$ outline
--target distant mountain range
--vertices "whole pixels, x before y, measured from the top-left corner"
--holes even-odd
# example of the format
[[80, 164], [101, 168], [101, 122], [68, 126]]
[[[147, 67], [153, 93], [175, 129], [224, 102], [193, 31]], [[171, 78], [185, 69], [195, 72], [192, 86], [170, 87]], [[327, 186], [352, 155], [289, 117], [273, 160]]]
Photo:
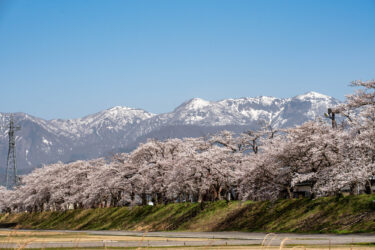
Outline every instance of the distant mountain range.
[[[153, 114], [144, 110], [118, 106], [79, 119], [61, 120], [46, 120], [23, 113], [14, 114], [15, 122], [22, 127], [22, 131], [17, 132], [16, 145], [18, 168], [20, 174], [27, 173], [39, 166], [59, 161], [68, 162], [83, 159], [88, 159], [106, 156], [119, 152], [131, 151], [141, 142], [146, 141], [148, 137], [160, 139], [203, 136], [225, 129], [240, 132], [250, 129], [255, 129], [259, 127], [259, 121], [263, 120], [269, 122], [276, 128], [284, 128], [301, 124], [306, 121], [322, 117], [327, 108], [335, 106], [341, 102], [331, 97], [314, 92], [310, 92], [290, 98], [279, 98], [262, 96], [254, 98], [226, 99], [221, 101], [213, 102], [195, 98], [183, 103], [170, 113]], [[9, 114], [0, 112], [0, 167], [4, 172], [8, 148], [8, 140], [7, 129], [9, 122]]]

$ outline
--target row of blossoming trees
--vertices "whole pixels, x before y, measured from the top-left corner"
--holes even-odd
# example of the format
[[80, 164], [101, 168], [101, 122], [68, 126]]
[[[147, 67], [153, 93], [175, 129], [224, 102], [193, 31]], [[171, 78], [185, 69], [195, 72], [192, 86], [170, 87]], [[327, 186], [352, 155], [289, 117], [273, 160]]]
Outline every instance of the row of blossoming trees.
[[371, 193], [371, 182], [369, 177], [375, 175], [375, 81], [352, 83], [360, 89], [354, 94], [348, 97], [346, 103], [333, 109], [332, 113], [341, 114], [345, 119], [337, 127], [334, 120], [332, 126], [326, 121], [318, 120], [308, 122], [300, 126], [280, 131], [274, 131], [269, 127], [256, 132], [252, 131], [237, 135], [227, 131], [205, 138], [168, 139], [164, 141], [150, 140], [128, 154], [117, 154], [109, 160], [104, 158], [88, 161], [79, 161], [67, 164], [58, 163], [42, 167], [23, 177], [20, 185], [12, 190], [0, 189], [0, 210], [5, 211], [28, 211], [61, 210], [76, 208], [91, 208], [109, 206], [121, 206], [152, 203], [193, 202], [236, 199], [249, 200], [270, 200], [292, 197], [296, 185], [303, 182], [311, 183], [313, 197], [339, 194], [345, 186], [354, 194], [358, 190], [366, 190]]

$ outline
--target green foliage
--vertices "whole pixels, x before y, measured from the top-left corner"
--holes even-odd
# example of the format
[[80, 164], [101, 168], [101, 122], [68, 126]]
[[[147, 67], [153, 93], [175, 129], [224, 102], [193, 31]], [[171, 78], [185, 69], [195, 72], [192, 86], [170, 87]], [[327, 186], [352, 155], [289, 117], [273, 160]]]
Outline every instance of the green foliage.
[[23, 213], [13, 214], [0, 214], [0, 224], [16, 223], [18, 228], [47, 229], [71, 229], [94, 230], [133, 230], [156, 231], [160, 230], [215, 231], [226, 231], [230, 230], [249, 231], [284, 232], [339, 233], [375, 232], [375, 210], [371, 201], [375, 199], [375, 195], [360, 195], [358, 196], [348, 196], [324, 197], [313, 200], [309, 199], [288, 199], [271, 202], [242, 202], [236, 201], [228, 202], [222, 201], [198, 203], [176, 203], [165, 205], [112, 208], [80, 209], [61, 212]]

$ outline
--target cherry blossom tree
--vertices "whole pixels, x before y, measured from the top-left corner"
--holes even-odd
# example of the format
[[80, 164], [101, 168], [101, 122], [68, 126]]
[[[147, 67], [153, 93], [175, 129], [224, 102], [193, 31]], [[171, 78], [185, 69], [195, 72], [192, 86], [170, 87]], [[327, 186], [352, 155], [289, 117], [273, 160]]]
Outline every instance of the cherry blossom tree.
[[99, 158], [94, 160], [65, 163], [60, 162], [42, 167], [22, 177], [20, 185], [10, 191], [0, 186], [0, 211], [5, 212], [13, 212], [26, 211], [31, 212], [63, 210], [81, 208], [112, 207], [134, 205], [147, 205], [150, 200], [155, 204], [175, 202], [197, 202], [234, 199], [253, 200], [274, 200], [280, 198], [292, 198], [297, 186], [303, 183], [310, 183], [313, 196], [337, 195], [345, 189], [356, 195], [364, 190], [372, 191], [370, 177], [375, 175], [375, 81], [362, 82], [358, 81], [351, 85], [360, 89], [348, 97], [346, 103], [332, 108], [328, 117], [333, 121], [333, 113], [347, 118], [347, 126], [337, 125], [335, 120], [331, 125], [322, 120], [310, 121], [293, 128], [276, 131], [268, 124], [258, 131], [248, 131], [240, 134], [224, 131], [211, 136], [198, 138], [170, 139], [162, 141], [150, 140], [140, 145], [131, 153], [116, 154], [110, 159]]

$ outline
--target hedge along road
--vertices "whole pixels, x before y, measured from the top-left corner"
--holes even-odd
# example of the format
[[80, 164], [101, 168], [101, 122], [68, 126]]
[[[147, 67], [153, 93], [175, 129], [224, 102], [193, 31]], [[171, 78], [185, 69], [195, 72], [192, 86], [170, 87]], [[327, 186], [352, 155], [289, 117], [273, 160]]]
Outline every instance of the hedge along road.
[[18, 230], [0, 229], [0, 248], [43, 248], [66, 247], [139, 247], [186, 246], [205, 246], [256, 245], [279, 246], [283, 243], [285, 245], [301, 245], [305, 246], [314, 245], [329, 246], [346, 245], [350, 245], [358, 243], [371, 243], [375, 242], [375, 234], [349, 234], [345, 235], [323, 234], [292, 234], [288, 233], [284, 234], [250, 233], [242, 232], [139, 232], [117, 231], [86, 231], [64, 230]]

